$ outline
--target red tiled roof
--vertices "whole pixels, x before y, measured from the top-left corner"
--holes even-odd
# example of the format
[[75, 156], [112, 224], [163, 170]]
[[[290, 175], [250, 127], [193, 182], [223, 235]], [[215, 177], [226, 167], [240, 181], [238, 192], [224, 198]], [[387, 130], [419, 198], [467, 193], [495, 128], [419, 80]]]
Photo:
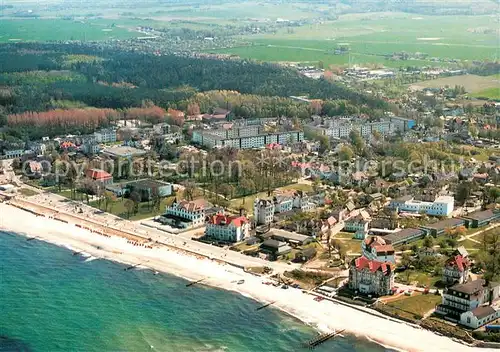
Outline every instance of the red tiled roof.
[[389, 274], [393, 271], [394, 267], [392, 263], [388, 262], [382, 262], [374, 260], [370, 260], [363, 256], [356, 259], [355, 260], [355, 266], [357, 270], [368, 269], [373, 273], [377, 271], [382, 271], [384, 275], [388, 275]]
[[241, 227], [243, 224], [248, 222], [248, 219], [244, 216], [232, 217], [220, 214], [218, 214], [209, 218], [208, 222], [211, 224], [223, 226], [227, 226], [231, 224], [237, 227]]
[[113, 177], [111, 175], [105, 171], [100, 169], [88, 169], [86, 172], [86, 176], [91, 179], [100, 181], [107, 180]]
[[206, 201], [202, 199], [198, 199], [198, 200], [191, 201], [183, 200], [178, 203], [178, 208], [183, 208], [187, 211], [190, 212], [199, 210], [203, 209], [207, 207], [207, 203]]
[[456, 255], [447, 262], [447, 266], [457, 267], [460, 272], [462, 272], [467, 268], [470, 266], [470, 260], [469, 262], [468, 258], [465, 258], [460, 255]]
[[64, 149], [71, 148], [73, 148], [77, 146], [74, 143], [67, 141], [60, 143], [60, 147]]
[[486, 173], [477, 173], [473, 175], [474, 178], [485, 179], [486, 179], [490, 176]]
[[34, 172], [38, 172], [42, 171], [42, 167], [41, 163], [34, 161], [29, 161], [29, 166], [31, 171]]
[[379, 253], [389, 253], [393, 254], [394, 253], [394, 249], [392, 245], [387, 243], [384, 239], [378, 236], [373, 236], [366, 239], [365, 238], [365, 243], [366, 247], [371, 248], [375, 248], [376, 252]]

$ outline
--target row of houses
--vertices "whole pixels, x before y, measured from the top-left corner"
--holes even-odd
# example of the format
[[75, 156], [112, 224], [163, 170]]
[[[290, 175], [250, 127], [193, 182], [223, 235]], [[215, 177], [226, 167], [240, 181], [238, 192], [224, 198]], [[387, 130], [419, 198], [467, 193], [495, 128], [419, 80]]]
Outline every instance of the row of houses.
[[254, 220], [257, 225], [266, 225], [273, 222], [275, 214], [280, 214], [290, 212], [294, 210], [309, 211], [325, 204], [325, 194], [324, 192], [314, 195], [308, 195], [302, 191], [295, 191], [277, 195], [270, 199], [255, 199], [254, 204]]
[[369, 233], [374, 232], [384, 235], [385, 240], [395, 246], [405, 244], [409, 244], [423, 238], [428, 235], [436, 237], [443, 235], [448, 231], [452, 231], [460, 227], [473, 228], [478, 228], [483, 227], [500, 220], [500, 210], [489, 209], [471, 213], [460, 218], [453, 218], [441, 220], [435, 223], [424, 225], [418, 228], [410, 228], [390, 230], [376, 229], [370, 228], [371, 221], [368, 215], [363, 213], [345, 220], [344, 225], [344, 231], [351, 232], [355, 232], [354, 237], [358, 239], [363, 239], [367, 237]]

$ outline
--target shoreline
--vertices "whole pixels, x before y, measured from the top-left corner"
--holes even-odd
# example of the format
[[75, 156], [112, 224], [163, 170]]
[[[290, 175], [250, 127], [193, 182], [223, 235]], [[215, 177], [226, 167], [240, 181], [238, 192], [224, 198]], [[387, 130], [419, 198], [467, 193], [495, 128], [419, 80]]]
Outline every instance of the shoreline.
[[[179, 277], [188, 280], [197, 280], [204, 279], [201, 284], [234, 292], [262, 303], [276, 301], [272, 306], [321, 332], [345, 329], [348, 334], [367, 339], [387, 348], [408, 351], [471, 351], [476, 349], [453, 341], [446, 337], [437, 335], [430, 331], [385, 319], [326, 300], [319, 302], [313, 300], [314, 296], [306, 294], [300, 290], [291, 288], [287, 290], [262, 284], [263, 278], [245, 272], [233, 266], [208, 259], [202, 259], [183, 253], [182, 249], [177, 250], [164, 247], [147, 248], [134, 246], [125, 239], [113, 236], [103, 236], [78, 227], [74, 225], [35, 215], [10, 205], [0, 203], [0, 230], [35, 238], [75, 251], [82, 251], [85, 255], [130, 265], [136, 265]], [[242, 279], [246, 281], [240, 285], [235, 282]], [[486, 351], [493, 349], [480, 349]]]

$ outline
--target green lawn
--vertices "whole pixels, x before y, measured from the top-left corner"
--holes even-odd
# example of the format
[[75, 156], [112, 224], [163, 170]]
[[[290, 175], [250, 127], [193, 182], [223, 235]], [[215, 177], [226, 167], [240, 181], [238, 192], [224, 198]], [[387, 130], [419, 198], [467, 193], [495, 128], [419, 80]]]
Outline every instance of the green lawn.
[[342, 239], [352, 239], [354, 235], [354, 233], [342, 232], [340, 232], [335, 235], [335, 238]]
[[0, 42], [7, 42], [46, 41], [86, 40], [126, 39], [140, 36], [140, 33], [122, 28], [115, 27], [91, 20], [79, 21], [56, 19], [2, 19], [2, 23], [0, 26]]
[[442, 278], [439, 276], [434, 276], [431, 274], [426, 272], [422, 272], [415, 270], [407, 270], [407, 271], [397, 274], [396, 281], [405, 284], [411, 284], [415, 282], [420, 286], [435, 287], [437, 282]]
[[[260, 198], [268, 198], [267, 192], [259, 192], [245, 197], [235, 198], [230, 200], [230, 208], [237, 209], [242, 207], [249, 213], [253, 213], [253, 206], [255, 199]], [[276, 190], [301, 190], [305, 192], [312, 192], [312, 186], [305, 184], [292, 184], [282, 187], [281, 187]]]
[[472, 94], [472, 96], [477, 98], [479, 99], [498, 100], [500, 101], [500, 84], [499, 82], [499, 87], [486, 89], [476, 93]]
[[[123, 218], [135, 221], [144, 219], [149, 218], [163, 214], [167, 205], [167, 204], [171, 204], [175, 196], [173, 196], [162, 199], [159, 210], [157, 211], [147, 202], [140, 203], [138, 212], [135, 214], [132, 213], [129, 218], [127, 215], [127, 208], [125, 207], [125, 203], [126, 199], [119, 199], [111, 205], [107, 209], [110, 213]], [[97, 201], [93, 201], [89, 204], [95, 208], [99, 208]], [[103, 200], [101, 203], [101, 209], [104, 210], [105, 203]]]
[[378, 308], [389, 313], [405, 318], [413, 320], [418, 320], [431, 310], [434, 309], [437, 304], [441, 303], [442, 299], [440, 295], [428, 294], [417, 294], [410, 297], [405, 296], [400, 299], [390, 302], [385, 305], [380, 304]]

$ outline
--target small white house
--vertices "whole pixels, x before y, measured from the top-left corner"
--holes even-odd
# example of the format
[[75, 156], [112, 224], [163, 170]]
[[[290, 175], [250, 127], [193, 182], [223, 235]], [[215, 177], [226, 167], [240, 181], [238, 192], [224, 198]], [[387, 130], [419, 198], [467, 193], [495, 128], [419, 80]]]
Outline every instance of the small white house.
[[476, 308], [471, 311], [468, 311], [461, 314], [460, 319], [460, 323], [463, 325], [473, 329], [476, 329], [487, 324], [492, 321], [500, 318], [500, 310], [496, 310], [490, 306], [482, 306]]

